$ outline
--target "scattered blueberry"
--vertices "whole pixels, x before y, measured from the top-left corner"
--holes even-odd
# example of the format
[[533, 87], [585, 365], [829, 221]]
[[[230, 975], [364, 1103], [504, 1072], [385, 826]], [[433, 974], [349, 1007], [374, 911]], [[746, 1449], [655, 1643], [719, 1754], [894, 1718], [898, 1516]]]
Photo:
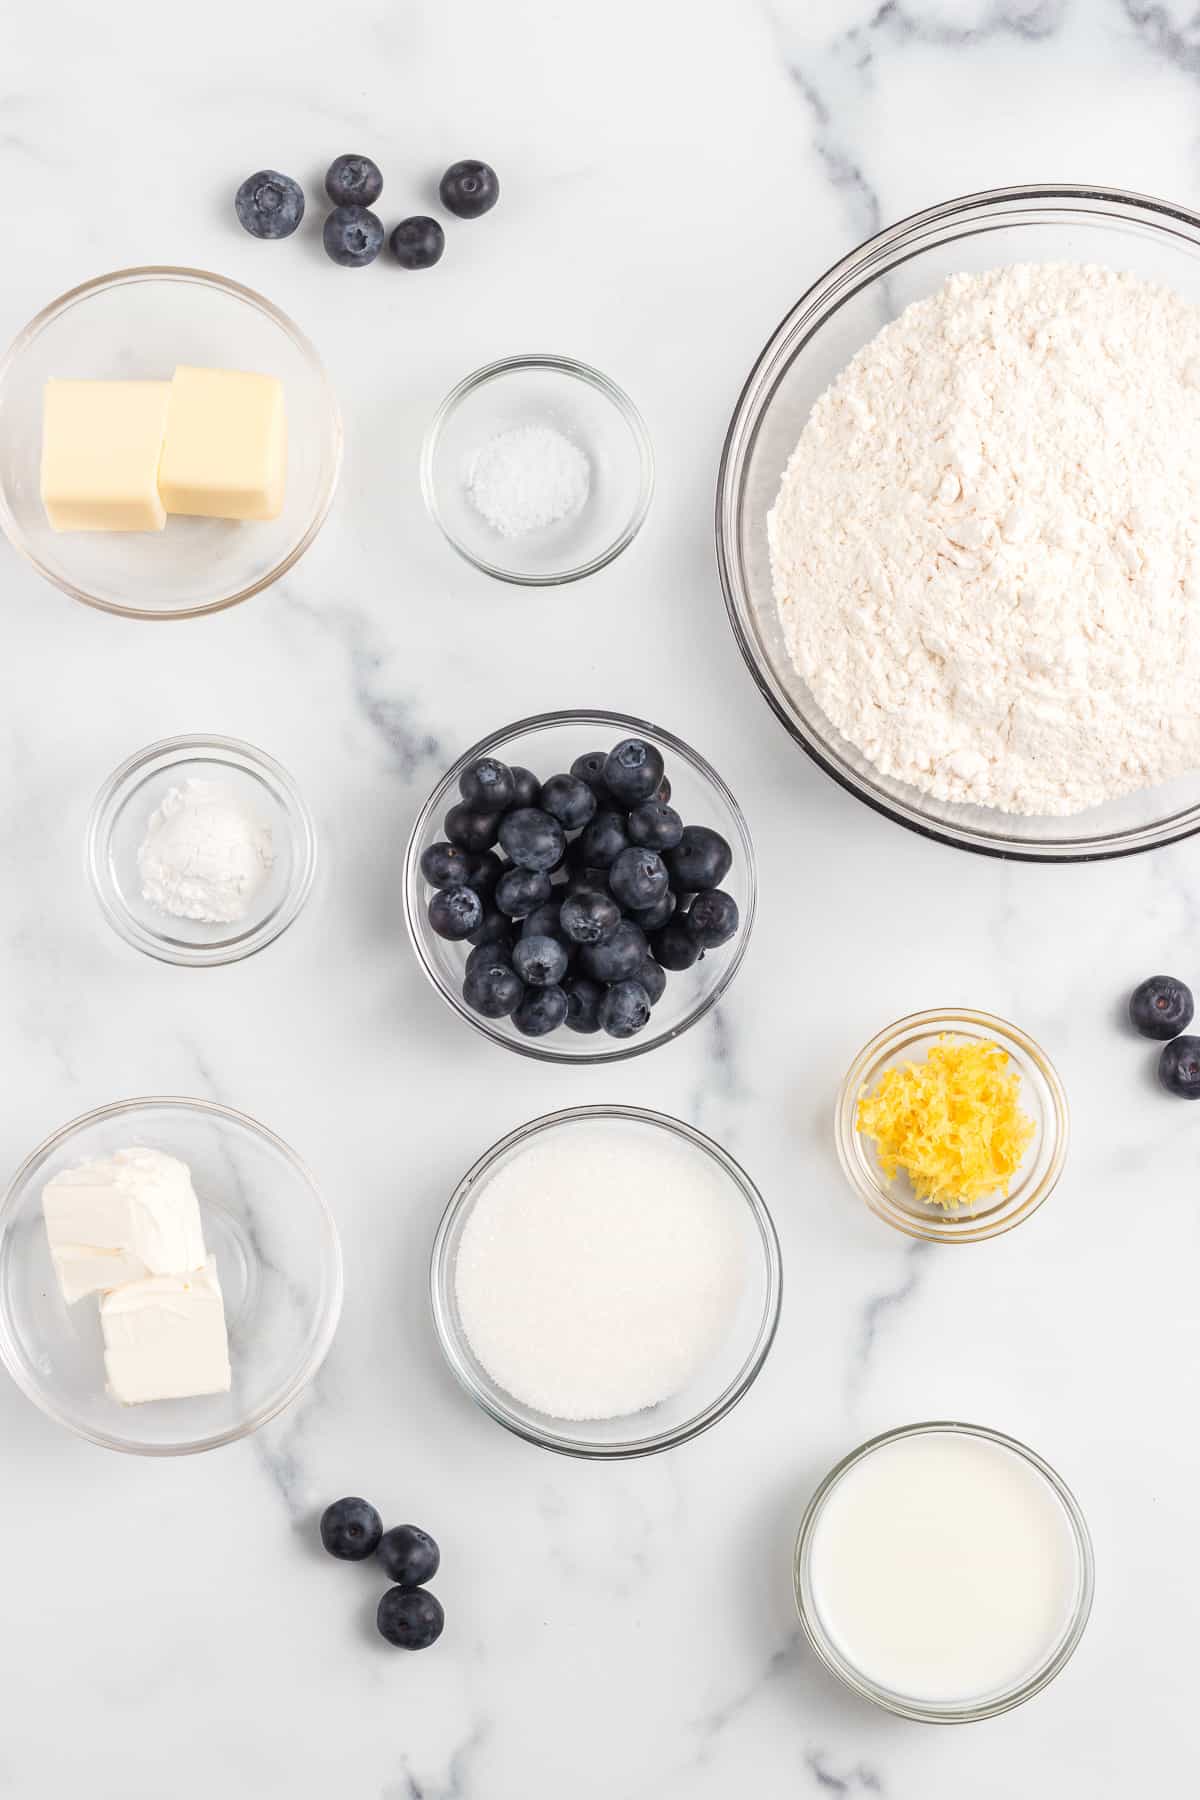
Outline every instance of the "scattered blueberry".
[[[470, 968], [464, 981], [463, 996], [468, 1006], [485, 1017], [496, 1018], [511, 1016], [524, 999], [525, 986], [513, 968], [508, 951], [485, 945], [471, 954], [482, 958]], [[481, 953], [489, 950], [493, 952], [490, 957]]]
[[298, 227], [304, 215], [305, 201], [303, 190], [292, 178], [272, 170], [260, 170], [248, 177], [238, 188], [235, 198], [235, 208], [240, 224], [252, 235], [263, 240], [276, 240], [290, 236]]
[[377, 1627], [381, 1635], [392, 1645], [414, 1651], [431, 1646], [441, 1635], [444, 1625], [444, 1612], [436, 1597], [423, 1588], [409, 1589], [396, 1586], [388, 1589], [380, 1600], [377, 1612]]
[[568, 939], [577, 944], [595, 944], [610, 936], [620, 922], [621, 913], [616, 901], [604, 892], [583, 888], [571, 894], [562, 902], [560, 914], [561, 929]]
[[474, 890], [464, 885], [436, 891], [429, 902], [428, 913], [430, 925], [436, 934], [450, 941], [463, 941], [482, 925], [484, 918], [483, 902]]
[[621, 1039], [632, 1037], [642, 1030], [650, 1018], [651, 1004], [648, 994], [638, 980], [632, 978], [615, 982], [607, 988], [600, 1003], [599, 1016], [601, 1026], [608, 1035]]
[[728, 843], [720, 834], [705, 826], [686, 826], [679, 844], [665, 853], [664, 857], [670, 876], [671, 886], [678, 891], [703, 890], [718, 887], [732, 866], [732, 852]]
[[499, 814], [513, 806], [515, 801], [515, 785], [512, 769], [494, 757], [485, 757], [468, 767], [460, 778], [459, 787], [463, 800], [478, 812]]
[[502, 876], [495, 890], [495, 904], [501, 912], [515, 919], [523, 919], [536, 908], [549, 900], [551, 893], [550, 877], [543, 871], [513, 866]]
[[380, 196], [383, 186], [383, 177], [378, 167], [370, 158], [355, 154], [343, 154], [335, 159], [328, 169], [325, 179], [325, 191], [331, 203], [336, 207], [371, 207]]
[[736, 934], [739, 924], [739, 909], [733, 897], [723, 890], [713, 889], [698, 893], [686, 915], [686, 928], [695, 938], [702, 949], [716, 948], [727, 942]]
[[1191, 1099], [1200, 1099], [1200, 1037], [1183, 1035], [1165, 1044], [1160, 1055], [1158, 1071], [1161, 1084], [1170, 1094]]
[[323, 229], [323, 243], [328, 256], [341, 267], [360, 268], [374, 261], [384, 241], [384, 228], [378, 216], [363, 206], [336, 206], [326, 218]]
[[559, 939], [546, 935], [521, 936], [512, 949], [512, 965], [521, 980], [532, 987], [557, 986], [568, 971], [568, 955], [565, 947]]
[[571, 975], [562, 985], [567, 998], [566, 1026], [582, 1034], [591, 1034], [600, 1030], [600, 1006], [606, 990], [600, 983], [581, 975]]
[[470, 854], [467, 882], [485, 900], [491, 899], [507, 866], [490, 850]]
[[664, 968], [651, 957], [647, 957], [639, 969], [635, 978], [645, 991], [652, 1007], [658, 1003], [665, 991], [667, 980]]
[[411, 1590], [425, 1585], [436, 1575], [440, 1562], [440, 1552], [436, 1541], [418, 1526], [404, 1524], [394, 1527], [385, 1532], [379, 1542], [377, 1553], [378, 1560], [388, 1578], [402, 1588]]
[[519, 935], [523, 937], [542, 935], [559, 938], [564, 936], [561, 927], [561, 912], [559, 900], [551, 898], [534, 909], [523, 921]]
[[604, 786], [604, 769], [608, 754], [602, 751], [594, 751], [579, 755], [571, 765], [570, 773], [591, 788], [597, 795], [598, 800], [602, 801], [606, 793]]
[[445, 245], [444, 231], [437, 221], [427, 216], [419, 215], [404, 219], [393, 229], [389, 241], [392, 253], [399, 266], [410, 271], [420, 271], [434, 266], [441, 258]]
[[674, 892], [669, 887], [656, 904], [643, 909], [627, 909], [627, 915], [648, 935], [662, 928], [676, 912], [678, 901]]
[[420, 867], [424, 878], [434, 887], [443, 888], [467, 884], [472, 858], [461, 848], [448, 843], [438, 842], [427, 847], [421, 854]]
[[514, 934], [513, 921], [493, 907], [489, 907], [485, 909], [481, 924], [469, 934], [469, 942], [476, 947], [488, 944], [500, 944], [507, 948], [512, 944]]
[[663, 778], [664, 771], [661, 753], [652, 745], [641, 739], [631, 738], [622, 741], [608, 755], [604, 769], [604, 781], [610, 795], [631, 808], [654, 796]]
[[664, 802], [654, 799], [642, 803], [629, 814], [627, 829], [632, 844], [653, 848], [660, 851], [672, 848], [680, 842], [683, 834], [683, 822], [678, 813]]
[[666, 865], [655, 850], [632, 846], [615, 857], [609, 872], [609, 889], [615, 899], [626, 909], [643, 909], [656, 907], [668, 890], [669, 880]]
[[597, 809], [596, 796], [592, 789], [577, 776], [560, 774], [552, 776], [541, 786], [540, 807], [557, 820], [566, 832], [583, 828], [591, 820]]
[[540, 784], [532, 772], [526, 768], [514, 765], [510, 770], [514, 783], [514, 806], [521, 808], [532, 808], [537, 806], [540, 798]]
[[513, 1016], [513, 1023], [524, 1036], [537, 1037], [549, 1034], [565, 1022], [568, 1009], [567, 995], [561, 986], [549, 985], [529, 989]]
[[[504, 816], [499, 825], [499, 836], [502, 847], [512, 861], [524, 867], [539, 870], [549, 870], [559, 862], [565, 849], [565, 838], [562, 828], [556, 820], [538, 808], [517, 808]], [[447, 836], [451, 836], [447, 820]]]
[[1167, 1040], [1185, 1031], [1193, 1018], [1194, 1006], [1192, 993], [1186, 985], [1170, 977], [1156, 976], [1143, 981], [1134, 991], [1129, 1002], [1130, 1021], [1138, 1032], [1149, 1038]]
[[320, 1522], [321, 1542], [328, 1553], [342, 1560], [363, 1560], [375, 1552], [382, 1535], [382, 1520], [377, 1510], [362, 1498], [351, 1496], [334, 1501], [323, 1513]]
[[689, 968], [703, 956], [704, 951], [697, 939], [689, 930], [685, 918], [672, 920], [651, 938], [651, 954], [666, 969], [676, 972]]
[[647, 940], [645, 934], [633, 922], [623, 919], [603, 942], [583, 947], [580, 957], [583, 972], [594, 980], [605, 982], [617, 982], [633, 978], [647, 955]]
[[583, 861], [589, 866], [606, 869], [629, 844], [624, 815], [616, 811], [605, 809], [597, 812], [578, 840]]
[[464, 219], [474, 219], [489, 211], [499, 199], [499, 182], [494, 170], [484, 162], [468, 159], [453, 164], [445, 171], [440, 183], [439, 192], [442, 203], [453, 215]]
[[445, 817], [443, 824], [447, 839], [454, 845], [475, 854], [488, 850], [497, 842], [500, 820], [497, 815], [481, 812], [464, 801], [450, 808]]

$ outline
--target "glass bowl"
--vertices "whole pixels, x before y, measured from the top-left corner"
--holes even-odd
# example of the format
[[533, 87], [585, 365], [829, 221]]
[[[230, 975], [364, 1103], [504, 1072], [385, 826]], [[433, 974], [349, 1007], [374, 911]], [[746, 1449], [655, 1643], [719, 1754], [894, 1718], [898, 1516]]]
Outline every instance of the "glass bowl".
[[[878, 1033], [858, 1055], [844, 1079], [836, 1104], [835, 1137], [840, 1166], [853, 1188], [879, 1218], [912, 1237], [945, 1243], [970, 1243], [1000, 1235], [1031, 1215], [1051, 1194], [1063, 1170], [1069, 1141], [1069, 1110], [1063, 1084], [1045, 1052], [1028, 1034], [994, 1015], [963, 1008], [939, 1008], [905, 1017]], [[1020, 1076], [1020, 1106], [1035, 1122], [1035, 1134], [1005, 1198], [998, 1196], [950, 1211], [917, 1198], [903, 1170], [889, 1183], [878, 1162], [874, 1140], [855, 1129], [857, 1101], [864, 1090], [873, 1088], [886, 1068], [924, 1059], [943, 1033], [965, 1041], [993, 1040], [1009, 1055], [1011, 1068]]]
[[[342, 1300], [342, 1262], [336, 1226], [311, 1174], [289, 1148], [265, 1127], [227, 1107], [194, 1098], [129, 1099], [98, 1109], [64, 1126], [33, 1151], [16, 1172], [0, 1204], [0, 1356], [18, 1386], [49, 1416], [100, 1446], [157, 1457], [206, 1451], [248, 1435], [283, 1410], [303, 1389], [323, 1362], [337, 1326]], [[189, 1164], [198, 1196], [205, 1240], [216, 1264], [226, 1307], [233, 1381], [229, 1394], [122, 1406], [106, 1393], [98, 1306], [94, 1296], [66, 1306], [52, 1267], [41, 1206], [42, 1189], [60, 1170], [137, 1145], [158, 1149]]]
[[734, 635], [762, 695], [800, 746], [850, 792], [889, 818], [947, 844], [999, 856], [1039, 861], [1085, 861], [1154, 848], [1200, 830], [1200, 771], [1068, 818], [1022, 817], [976, 806], [944, 802], [881, 773], [831, 725], [791, 663], [775, 608], [765, 520], [812, 405], [864, 344], [911, 303], [931, 295], [952, 273], [978, 273], [1013, 263], [1063, 260], [1104, 264], [1173, 288], [1191, 302], [1200, 301], [1200, 215], [1154, 199], [1095, 187], [1034, 186], [985, 191], [922, 211], [866, 241], [820, 278], [783, 320], [756, 362], [733, 414], [720, 465], [716, 520], [718, 563]]
[[[233, 605], [266, 587], [287, 571], [313, 542], [331, 506], [341, 462], [342, 428], [334, 392], [312, 345], [288, 317], [257, 293], [219, 276], [192, 269], [154, 266], [117, 271], [79, 286], [51, 303], [19, 334], [0, 363], [0, 527], [46, 579], [80, 601], [126, 617], [157, 619], [194, 617]], [[249, 522], [174, 516], [159, 533], [55, 533], [46, 519], [40, 496], [43, 387], [48, 378], [168, 379], [178, 363], [277, 375], [284, 386], [288, 425], [288, 475], [284, 510], [275, 521]]]
[[[756, 911], [757, 879], [753, 845], [739, 805], [714, 769], [698, 753], [659, 726], [622, 714], [582, 710], [549, 713], [522, 720], [496, 731], [467, 750], [445, 774], [419, 813], [408, 844], [405, 866], [405, 914], [412, 941], [423, 970], [453, 1011], [487, 1037], [521, 1054], [549, 1062], [593, 1063], [640, 1055], [679, 1036], [713, 1007], [735, 977], [748, 945]], [[643, 737], [660, 749], [672, 787], [672, 802], [687, 823], [710, 826], [726, 838], [734, 852], [734, 864], [721, 886], [737, 901], [741, 921], [737, 936], [684, 972], [669, 974], [665, 991], [643, 1033], [629, 1040], [578, 1034], [564, 1027], [541, 1039], [523, 1037], [509, 1019], [489, 1020], [469, 1009], [461, 994], [468, 944], [451, 943], [433, 933], [426, 907], [433, 890], [420, 870], [420, 857], [428, 845], [443, 840], [444, 813], [459, 800], [459, 778], [466, 768], [486, 754], [532, 770], [540, 780], [567, 769], [578, 756], [592, 750], [608, 749], [630, 734]]]
[[[160, 742], [139, 751], [112, 773], [95, 798], [87, 827], [86, 858], [91, 883], [107, 920], [127, 943], [149, 955], [174, 964], [199, 967], [238, 961], [267, 947], [295, 921], [311, 892], [316, 868], [316, 834], [311, 815], [291, 776], [273, 759], [248, 744], [223, 737], [186, 736]], [[150, 819], [168, 790], [189, 780], [212, 782], [241, 803], [249, 816], [271, 827], [274, 864], [245, 918], [233, 924], [212, 924], [170, 916], [143, 898], [137, 856]]]
[[[550, 355], [529, 354], [497, 361], [468, 376], [446, 397], [427, 430], [421, 457], [421, 482], [428, 511], [454, 549], [477, 568], [499, 579], [530, 586], [558, 585], [585, 577], [609, 564], [632, 542], [645, 518], [653, 492], [653, 459], [649, 437], [641, 416], [627, 395], [604, 374], [579, 362]], [[570, 518], [511, 537], [502, 536], [478, 511], [469, 493], [475, 455], [499, 434], [533, 425], [551, 426], [584, 452], [590, 464], [590, 488], [583, 507]]]
[[[548, 1450], [587, 1459], [606, 1460], [638, 1457], [667, 1450], [700, 1434], [727, 1414], [747, 1392], [763, 1365], [775, 1335], [781, 1302], [782, 1268], [778, 1238], [769, 1213], [752, 1181], [721, 1146], [675, 1118], [639, 1108], [615, 1105], [591, 1105], [558, 1111], [519, 1127], [485, 1153], [464, 1176], [450, 1200], [435, 1236], [431, 1262], [431, 1297], [434, 1321], [443, 1352], [458, 1382], [489, 1417], [517, 1435]], [[502, 1165], [516, 1158], [538, 1133], [567, 1133], [596, 1121], [632, 1122], [649, 1131], [665, 1132], [714, 1162], [728, 1179], [745, 1245], [746, 1278], [735, 1321], [721, 1347], [685, 1389], [643, 1412], [609, 1420], [576, 1421], [555, 1419], [520, 1402], [497, 1384], [470, 1349], [456, 1298], [456, 1261], [462, 1237], [475, 1203], [490, 1176]]]
[[[828, 1670], [856, 1693], [888, 1711], [918, 1721], [938, 1723], [968, 1722], [995, 1716], [1021, 1704], [1046, 1687], [1070, 1661], [1088, 1623], [1094, 1591], [1094, 1554], [1086, 1520], [1074, 1495], [1054, 1469], [1023, 1443], [988, 1428], [952, 1421], [936, 1421], [897, 1428], [873, 1438], [850, 1453], [827, 1475], [806, 1507], [795, 1546], [793, 1575], [796, 1604], [807, 1642]], [[1070, 1616], [1063, 1632], [1038, 1668], [1016, 1686], [969, 1701], [934, 1704], [883, 1688], [855, 1667], [835, 1644], [824, 1626], [814, 1592], [812, 1553], [814, 1537], [825, 1504], [843, 1477], [856, 1465], [883, 1446], [913, 1436], [950, 1433], [983, 1439], [1024, 1460], [1047, 1485], [1060, 1503], [1076, 1554], [1076, 1584]]]

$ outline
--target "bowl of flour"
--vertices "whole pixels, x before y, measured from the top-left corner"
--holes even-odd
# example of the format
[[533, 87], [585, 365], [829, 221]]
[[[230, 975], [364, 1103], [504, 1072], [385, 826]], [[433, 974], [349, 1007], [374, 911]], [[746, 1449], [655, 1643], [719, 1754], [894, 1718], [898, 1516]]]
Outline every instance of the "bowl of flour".
[[772, 708], [817, 763], [878, 811], [944, 842], [1004, 856], [1049, 860], [1091, 859], [1154, 847], [1200, 828], [1200, 217], [1156, 201], [1109, 191], [1036, 188], [991, 192], [934, 208], [880, 234], [828, 272], [783, 321], [752, 372], [726, 438], [718, 503], [718, 556], [732, 623], [744, 655]]

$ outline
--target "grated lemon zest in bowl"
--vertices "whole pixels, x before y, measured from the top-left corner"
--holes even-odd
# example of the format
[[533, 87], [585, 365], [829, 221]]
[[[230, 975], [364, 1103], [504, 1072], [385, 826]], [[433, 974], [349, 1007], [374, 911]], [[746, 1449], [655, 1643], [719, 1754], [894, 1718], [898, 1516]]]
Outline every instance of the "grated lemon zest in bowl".
[[874, 1140], [883, 1172], [890, 1182], [902, 1168], [909, 1177], [917, 1198], [949, 1210], [998, 1194], [1007, 1197], [1009, 1186], [1036, 1131], [1035, 1122], [1020, 1108], [1020, 1074], [1009, 1069], [1010, 1055], [992, 1040], [956, 1041], [943, 1033], [922, 1064], [911, 1062], [886, 1070], [872, 1091], [862, 1091], [857, 1104], [856, 1129]]

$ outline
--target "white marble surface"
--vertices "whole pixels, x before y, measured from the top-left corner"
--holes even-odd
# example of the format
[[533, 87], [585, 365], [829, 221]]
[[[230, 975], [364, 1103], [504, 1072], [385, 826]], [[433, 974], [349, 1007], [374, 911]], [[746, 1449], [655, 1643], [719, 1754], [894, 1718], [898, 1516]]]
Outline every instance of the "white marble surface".
[[[1196, 1557], [1197, 1119], [1152, 1091], [1147, 1050], [1116, 1028], [1118, 996], [1151, 969], [1200, 977], [1195, 843], [1149, 858], [1071, 870], [1003, 866], [924, 843], [859, 807], [805, 760], [759, 702], [731, 644], [713, 563], [711, 502], [722, 433], [742, 378], [770, 328], [810, 278], [877, 225], [956, 192], [1025, 179], [1109, 182], [1196, 203], [1200, 34], [1190, 0], [856, 0], [381, 3], [97, 7], [9, 7], [0, 28], [0, 169], [5, 227], [0, 326], [6, 337], [66, 285], [124, 263], [195, 262], [261, 287], [312, 333], [345, 407], [348, 450], [335, 516], [292, 578], [242, 608], [196, 624], [129, 625], [71, 603], [2, 549], [0, 1163], [90, 1105], [141, 1091], [215, 1094], [273, 1125], [317, 1170], [344, 1231], [348, 1303], [332, 1356], [308, 1397], [256, 1439], [207, 1457], [159, 1464], [107, 1454], [69, 1437], [0, 1380], [1, 1794], [41, 1797], [351, 1796], [379, 1800], [712, 1800], [731, 1792], [958, 1800], [1182, 1794], [1192, 1780], [1191, 1670], [1200, 1621]], [[578, 702], [655, 716], [708, 753], [745, 804], [761, 860], [763, 909], [745, 970], [716, 1017], [654, 1057], [598, 1072], [540, 1069], [469, 1034], [423, 983], [403, 934], [397, 888], [412, 813], [447, 759], [503, 719]], [[448, 1189], [474, 1154], [515, 1124], [557, 1104], [624, 1097], [675, 1112], [724, 1140], [757, 1179], [779, 1223], [787, 1274], [783, 1327], [758, 1387], [718, 1430], [672, 1455], [607, 1469], [556, 1460], [508, 1437], [469, 1405], [442, 1365], [425, 1310], [427, 1247]], [[1067, 1674], [1028, 1707], [992, 1723], [947, 1732], [890, 1719], [843, 1695], [799, 1647], [788, 1580], [793, 1528], [815, 1478], [864, 1435], [913, 1418], [958, 1415], [1025, 1437], [1063, 1470], [1089, 1512], [1099, 1568], [1094, 1620]], [[835, 1168], [828, 1117], [842, 1067], [886, 1019], [945, 998], [1014, 1015], [1053, 1049], [1075, 1105], [1070, 1169], [1051, 1205], [1010, 1237], [962, 1252], [913, 1248], [851, 1203]], [[641, 540], [611, 571], [564, 593], [531, 596], [493, 584], [454, 559], [424, 515], [414, 465], [424, 424], [446, 388], [485, 359], [525, 348], [565, 350], [611, 371], [643, 407], [658, 452], [659, 492]], [[154, 737], [203, 728], [249, 737], [293, 769], [317, 813], [326, 851], [322, 889], [287, 938], [245, 966], [193, 973], [139, 958], [106, 928], [84, 884], [79, 842], [90, 795], [116, 761]], [[430, 180], [454, 156], [483, 154], [502, 171], [505, 198], [492, 219], [457, 229], [435, 274], [336, 271], [315, 239], [260, 246], [232, 222], [233, 186], [263, 162], [313, 180], [333, 153], [361, 147], [385, 166], [389, 217], [427, 206]], [[448, 1630], [434, 1653], [399, 1658], [372, 1639], [373, 1579], [314, 1550], [314, 1511], [351, 1490], [441, 1537]]]

